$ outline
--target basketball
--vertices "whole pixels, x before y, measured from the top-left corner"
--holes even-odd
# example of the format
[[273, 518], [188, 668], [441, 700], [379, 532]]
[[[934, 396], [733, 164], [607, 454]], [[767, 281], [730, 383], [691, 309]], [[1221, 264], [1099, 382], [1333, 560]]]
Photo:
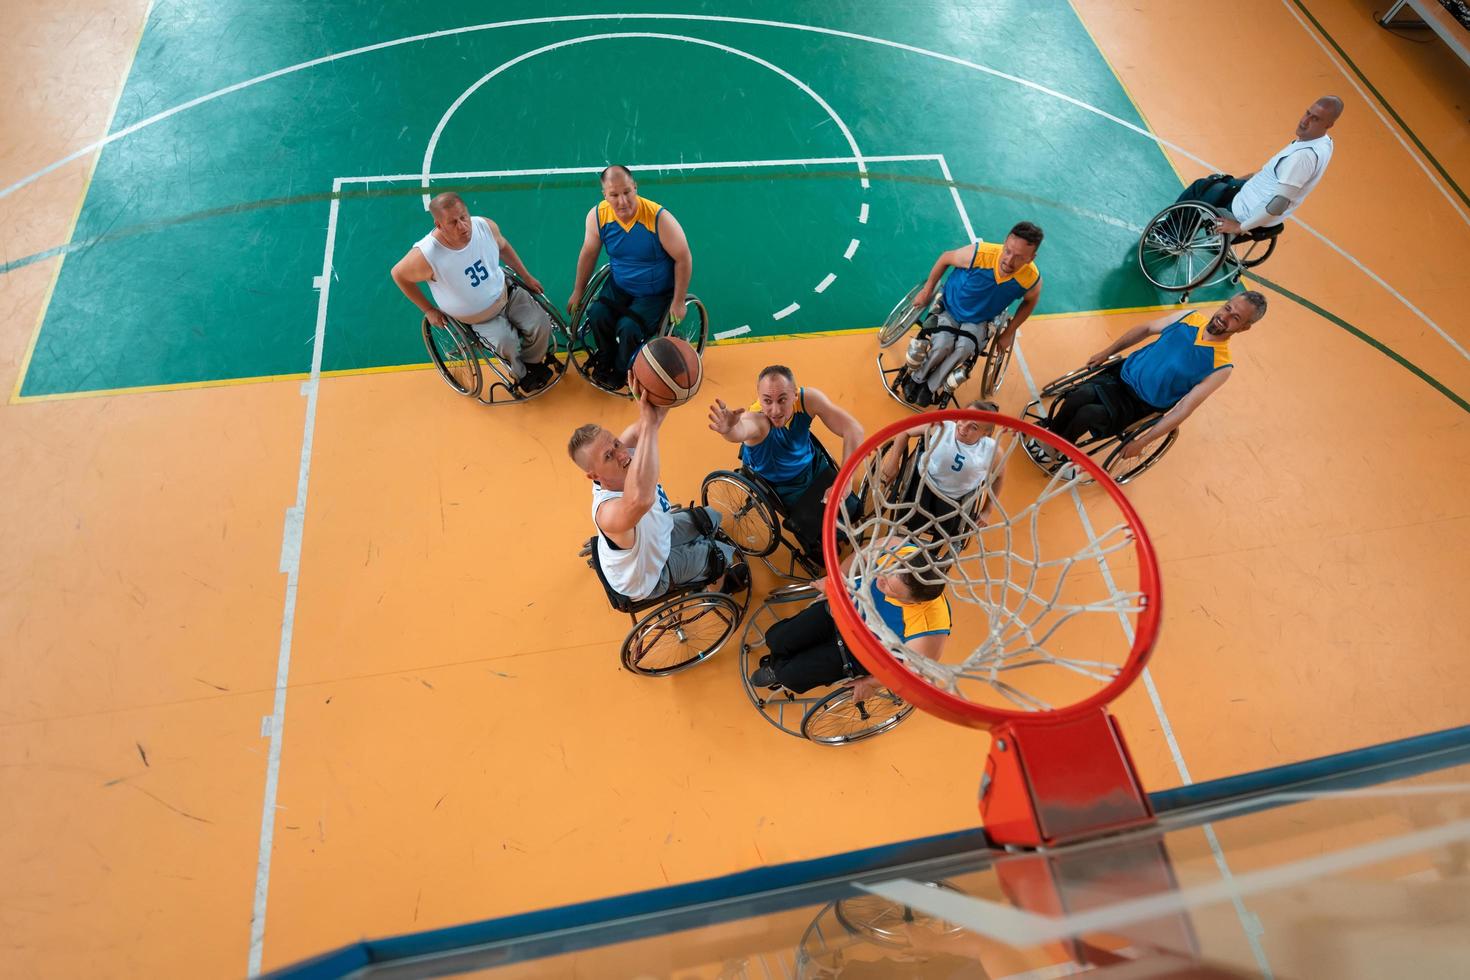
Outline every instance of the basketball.
[[661, 336], [653, 339], [643, 346], [634, 360], [633, 371], [635, 378], [649, 400], [657, 406], [679, 406], [696, 395], [702, 382], [702, 365], [699, 355], [689, 343], [679, 337]]

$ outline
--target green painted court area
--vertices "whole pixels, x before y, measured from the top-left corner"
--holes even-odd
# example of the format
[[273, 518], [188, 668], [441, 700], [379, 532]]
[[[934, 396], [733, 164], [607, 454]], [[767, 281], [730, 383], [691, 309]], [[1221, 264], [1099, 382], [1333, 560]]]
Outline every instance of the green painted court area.
[[[1142, 122], [1068, 3], [993, 0], [953, 24], [954, 10], [911, 5], [752, 3], [741, 15], [774, 23], [734, 23], [692, 12], [631, 19], [605, 3], [605, 16], [469, 30], [345, 56], [210, 99], [110, 144], [102, 153], [21, 387], [22, 398], [295, 375], [310, 370], [330, 223], [333, 241], [322, 370], [341, 372], [427, 362], [414, 311], [389, 280], [388, 267], [431, 227], [421, 197], [426, 151], [433, 140], [432, 187], [461, 189], [474, 212], [495, 218], [557, 303], [566, 302], [586, 212], [600, 197], [595, 171], [611, 160], [634, 167], [642, 190], [684, 222], [695, 258], [692, 288], [710, 308], [712, 332], [768, 336], [872, 328], [943, 250], [977, 237], [996, 239], [1022, 218], [1044, 226], [1042, 314], [1171, 303], [1145, 283], [1133, 262], [1134, 230], [1177, 193], [1178, 181], [1156, 144], [1095, 113], [1006, 78], [870, 40], [800, 30], [813, 25], [940, 52], [1026, 79], [1140, 126]], [[366, 21], [358, 4], [229, 4], [182, 14], [171, 6], [153, 10], [113, 130], [253, 76], [366, 45], [473, 26], [450, 11], [378, 10]], [[232, 58], [216, 62], [209, 39], [229, 33]]]

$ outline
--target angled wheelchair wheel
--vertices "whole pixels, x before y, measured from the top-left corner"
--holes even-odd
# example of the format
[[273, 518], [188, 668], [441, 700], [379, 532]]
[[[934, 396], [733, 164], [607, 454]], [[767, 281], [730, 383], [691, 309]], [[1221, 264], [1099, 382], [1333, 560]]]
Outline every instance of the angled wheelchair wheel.
[[600, 294], [611, 275], [611, 267], [605, 265], [597, 270], [590, 279], [584, 291], [582, 300], [574, 311], [570, 321], [568, 359], [576, 371], [590, 384], [599, 390], [624, 397], [631, 397], [620, 378], [616, 388], [597, 383], [590, 363], [598, 353], [597, 342], [588, 324], [588, 316], [592, 303]]
[[713, 656], [734, 633], [741, 617], [742, 608], [731, 596], [716, 592], [693, 592], [673, 598], [649, 611], [637, 621], [625, 639], [621, 654], [622, 663], [629, 671], [646, 676], [665, 676], [691, 667]]
[[1220, 212], [1207, 205], [1197, 202], [1182, 202], [1168, 206], [1150, 221], [1139, 241], [1137, 252], [1140, 268], [1147, 279], [1159, 289], [1176, 292], [1185, 292], [1204, 284], [1225, 260], [1229, 249], [1226, 236], [1216, 229]]
[[678, 337], [689, 343], [702, 356], [708, 340], [709, 321], [706, 307], [696, 296], [686, 295], [687, 310], [685, 318], [677, 324], [671, 324], [668, 313], [659, 332], [664, 335]]
[[772, 626], [822, 598], [821, 591], [808, 584], [798, 584], [778, 588], [771, 591], [762, 605], [747, 619], [741, 642], [739, 662], [742, 686], [748, 699], [757, 709], [765, 721], [788, 735], [802, 738], [801, 723], [808, 711], [822, 700], [825, 693], [823, 689], [799, 695], [784, 689], [755, 688], [749, 678], [759, 664], [759, 659], [768, 652], [767, 635]]
[[[1257, 267], [1269, 259], [1275, 250], [1278, 236], [1274, 235], [1263, 240], [1256, 240], [1240, 243], [1232, 248], [1232, 261], [1242, 269], [1249, 269]], [[1244, 251], [1240, 250], [1240, 245], [1245, 245]]]
[[912, 713], [913, 707], [886, 689], [881, 689], [860, 701], [853, 698], [853, 690], [849, 687], [843, 687], [830, 693], [808, 709], [802, 719], [800, 729], [802, 735], [809, 740], [820, 744], [840, 745], [858, 741], [878, 735], [893, 728]]
[[1121, 441], [1109, 453], [1103, 465], [1106, 470], [1117, 484], [1126, 484], [1153, 466], [1169, 449], [1177, 439], [1179, 432], [1177, 427], [1140, 455], [1131, 459], [1122, 457], [1122, 453], [1125, 442]]
[[993, 351], [986, 358], [981, 381], [981, 390], [980, 394], [982, 398], [992, 398], [999, 390], [1004, 380], [1014, 346], [1014, 342], [1011, 346], [997, 353]]
[[[922, 930], [938, 938], [955, 935], [963, 931], [963, 927], [945, 921], [910, 907], [876, 895], [869, 894], [838, 900], [833, 909], [836, 919], [848, 932], [884, 946], [908, 948], [913, 945], [912, 932]], [[928, 887], [963, 895], [964, 891], [946, 882], [921, 882]]]
[[879, 331], [878, 342], [881, 348], [890, 347], [905, 335], [923, 316], [925, 309], [912, 307], [912, 301], [924, 287], [921, 283], [912, 288], [895, 306], [889, 314]]
[[1122, 360], [1122, 355], [1115, 355], [1095, 366], [1085, 366], [1063, 375], [1044, 386], [1039, 394], [1042, 399], [1050, 399], [1063, 395]]
[[453, 390], [462, 395], [475, 398], [480, 391], [482, 379], [478, 350], [465, 327], [452, 318], [446, 318], [445, 326], [435, 326], [424, 316], [421, 326], [422, 336], [432, 360], [440, 374]]
[[715, 471], [706, 477], [701, 488], [701, 504], [714, 509], [723, 515], [722, 529], [736, 547], [747, 556], [762, 557], [772, 554], [780, 542], [778, 533], [779, 519], [770, 500], [748, 480], [738, 473], [730, 471]]

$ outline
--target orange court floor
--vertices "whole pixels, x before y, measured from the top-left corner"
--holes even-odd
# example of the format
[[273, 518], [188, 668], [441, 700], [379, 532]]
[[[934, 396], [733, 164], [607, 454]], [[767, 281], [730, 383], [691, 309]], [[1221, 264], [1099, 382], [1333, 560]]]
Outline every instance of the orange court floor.
[[[588, 533], [588, 485], [562, 448], [576, 424], [630, 420], [631, 407], [569, 377], [547, 399], [490, 410], [454, 397], [431, 369], [323, 378], [317, 408], [282, 740], [262, 966], [278, 967], [346, 942], [604, 896], [972, 826], [985, 737], [920, 716], [875, 741], [832, 750], [778, 734], [756, 717], [738, 685], [734, 650], [670, 680], [645, 680], [620, 669], [615, 652], [626, 628], [576, 553]], [[1469, 701], [1470, 347], [1470, 206], [1470, 72], [1441, 45], [1409, 43], [1374, 26], [1369, 0], [1257, 0], [1218, 6], [1163, 0], [1075, 0], [1074, 7], [1156, 134], [1202, 159], [1248, 166], [1274, 151], [1311, 98], [1331, 92], [1346, 100], [1332, 172], [1299, 213], [1323, 238], [1292, 227], [1267, 267], [1269, 318], [1236, 343], [1237, 376], [1191, 420], [1167, 459], [1128, 488], [1161, 556], [1166, 616], [1150, 679], [1114, 705], [1147, 787], [1161, 789], [1462, 724]], [[305, 405], [299, 380], [0, 404], [0, 926], [0, 976], [233, 976], [248, 969], [287, 578], [281, 571], [282, 528], [296, 499]], [[0, 185], [9, 185], [105, 134], [146, 14], [143, 1], [15, 0], [0, 47]], [[704, 401], [747, 402], [761, 366], [785, 362], [875, 429], [903, 412], [877, 385], [872, 333], [713, 346], [699, 403], [674, 411], [665, 429], [663, 485], [680, 501], [734, 454], [705, 428]], [[0, 199], [4, 258], [27, 255], [68, 241], [95, 153]], [[1035, 318], [1020, 335], [1026, 371], [1039, 383], [1069, 370], [1144, 315], [1124, 313]], [[0, 391], [13, 391], [60, 259], [0, 274]], [[999, 400], [1013, 414], [1030, 396], [1016, 362]], [[1185, 180], [1204, 173], [1197, 163], [1168, 151]]]

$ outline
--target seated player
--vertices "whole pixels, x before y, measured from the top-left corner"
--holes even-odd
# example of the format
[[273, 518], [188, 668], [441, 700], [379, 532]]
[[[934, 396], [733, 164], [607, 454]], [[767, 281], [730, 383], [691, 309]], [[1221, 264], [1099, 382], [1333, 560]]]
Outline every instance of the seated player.
[[600, 173], [604, 200], [586, 214], [584, 241], [579, 254], [569, 312], [575, 315], [601, 250], [606, 248], [612, 275], [589, 308], [588, 326], [597, 350], [590, 366], [593, 379], [605, 389], [620, 389], [639, 347], [656, 333], [666, 313], [675, 325], [687, 315], [687, 291], [692, 271], [692, 257], [682, 226], [666, 208], [637, 194], [637, 183], [628, 168], [615, 164]]
[[[956, 388], [965, 380], [954, 372], [987, 343], [997, 329], [996, 351], [1010, 348], [1016, 333], [1035, 308], [1041, 295], [1041, 274], [1033, 262], [1044, 236], [1041, 228], [1029, 222], [1020, 222], [1011, 229], [1002, 245], [980, 242], [941, 253], [924, 285], [912, 302], [916, 309], [929, 304], [944, 270], [952, 268], [939, 298], [916, 338], [909, 343], [906, 371], [899, 376], [903, 398], [915, 406], [924, 407], [941, 403], [943, 390]], [[1007, 311], [1018, 298], [1021, 302], [1013, 317]]]
[[734, 593], [748, 586], [743, 565], [731, 564], [735, 548], [715, 535], [722, 516], [712, 508], [673, 509], [659, 479], [659, 431], [669, 411], [645, 398], [630, 373], [627, 382], [639, 398], [639, 418], [618, 437], [594, 422], [575, 429], [568, 445], [569, 455], [593, 482], [592, 515], [597, 532], [598, 562], [608, 583], [615, 591], [635, 601], [656, 597], [674, 588], [703, 580], [720, 568], [728, 569], [719, 588]]
[[709, 409], [710, 428], [729, 442], [741, 444], [740, 457], [744, 465], [772, 484], [796, 527], [807, 529], [802, 536], [814, 540], [819, 536], [820, 511], [837, 473], [817, 451], [810, 432], [814, 416], [842, 439], [842, 459], [858, 448], [866, 435], [859, 421], [816, 388], [796, 386], [792, 370], [784, 365], [770, 365], [761, 371], [757, 380], [757, 400], [748, 408], [730, 408], [719, 398]]
[[[469, 214], [461, 197], [448, 191], [433, 198], [429, 206], [435, 229], [418, 241], [391, 270], [393, 280], [408, 299], [436, 326], [445, 326], [446, 315], [471, 328], [485, 346], [494, 351], [508, 367], [520, 395], [538, 391], [551, 381], [554, 372], [545, 363], [552, 326], [550, 319], [529, 293], [508, 286], [501, 264], [502, 260], [536, 293], [542, 289], [493, 220]], [[431, 305], [416, 284], [427, 282], [434, 301]]]
[[[765, 635], [769, 653], [763, 656], [749, 680], [754, 687], [783, 688], [797, 694], [849, 678], [856, 678], [855, 697], [864, 698], [880, 686], [848, 648], [831, 615], [827, 600], [821, 599], [791, 618], [775, 623]], [[866, 591], [884, 624], [914, 653], [938, 660], [951, 630], [951, 610], [944, 593], [945, 586], [917, 546], [890, 539], [877, 545], [893, 550], [886, 570], [855, 586]], [[820, 579], [812, 584], [820, 588], [825, 582]]]
[[[915, 437], [923, 436], [924, 448], [911, 483], [903, 489], [903, 502], [917, 501], [918, 507], [904, 523], [915, 534], [937, 531], [951, 540], [964, 533], [965, 518], [975, 494], [988, 487], [978, 518], [980, 525], [986, 522], [1004, 481], [993, 424], [966, 419], [958, 421], [948, 420], [915, 428], [892, 442], [884, 454], [880, 470], [884, 485], [891, 487], [899, 475], [905, 453]], [[967, 408], [991, 412], [999, 411], [996, 403], [985, 400], [975, 400]]]
[[1332, 157], [1335, 142], [1327, 132], [1343, 112], [1343, 101], [1335, 96], [1324, 96], [1310, 106], [1298, 122], [1294, 139], [1270, 159], [1256, 173], [1240, 178], [1225, 174], [1216, 174], [1194, 181], [1178, 197], [1177, 202], [1199, 201], [1229, 213], [1219, 223], [1221, 230], [1230, 234], [1240, 234], [1281, 224], [1304, 200], [1320, 181]]
[[1086, 432], [1096, 437], [1117, 436], [1133, 423], [1159, 411], [1165, 414], [1154, 424], [1126, 444], [1121, 455], [1130, 459], [1183, 423], [1210, 394], [1222, 387], [1234, 371], [1229, 339], [1252, 328], [1267, 312], [1267, 300], [1260, 292], [1248, 291], [1234, 295], [1210, 317], [1196, 311], [1175, 311], [1131, 329], [1086, 362], [1093, 367], [1153, 335], [1158, 339], [1060, 397], [1040, 425], [1074, 443]]

